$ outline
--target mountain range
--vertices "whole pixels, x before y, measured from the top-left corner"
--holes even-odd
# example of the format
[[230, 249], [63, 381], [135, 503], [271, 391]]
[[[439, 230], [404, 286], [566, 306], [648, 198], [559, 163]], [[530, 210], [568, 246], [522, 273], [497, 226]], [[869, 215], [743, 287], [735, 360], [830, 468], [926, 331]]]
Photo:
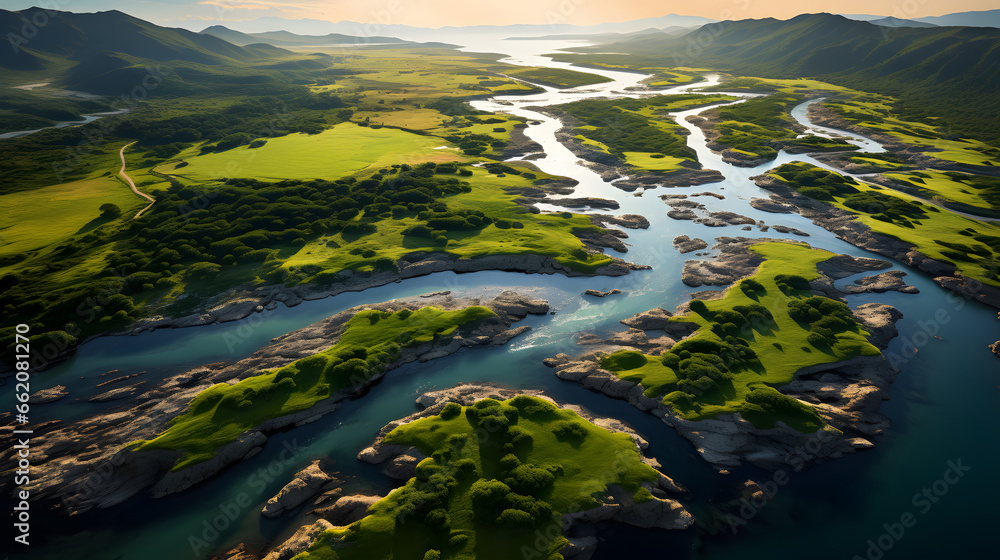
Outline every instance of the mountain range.
[[572, 49], [581, 52], [606, 52], [627, 53], [631, 64], [655, 66], [687, 66], [723, 69], [744, 75], [774, 78], [812, 77], [853, 88], [896, 96], [916, 115], [924, 113], [946, 116], [943, 123], [979, 137], [1000, 140], [994, 119], [981, 119], [982, 114], [996, 114], [1000, 107], [1000, 29], [988, 27], [885, 27], [830, 14], [804, 14], [788, 20], [764, 19], [718, 22], [680, 36], [672, 34], [651, 35], [647, 33], [592, 47]]
[[276, 46], [304, 46], [400, 43], [405, 41], [394, 37], [374, 36], [356, 36], [337, 33], [331, 33], [324, 35], [301, 35], [285, 31], [275, 31], [260, 33], [244, 33], [219, 25], [215, 25], [202, 30], [201, 34], [211, 35], [222, 39], [235, 45], [243, 46], [256, 43], [264, 43]]
[[148, 78], [152, 68], [171, 77], [163, 87], [179, 94], [204, 90], [208, 84], [289, 82], [288, 71], [324, 69], [323, 55], [301, 55], [267, 44], [237, 45], [209, 34], [196, 33], [183, 29], [161, 27], [118, 11], [79, 13], [46, 11], [46, 19], [41, 18], [42, 8], [31, 8], [17, 12], [0, 10], [0, 33], [8, 37], [22, 33], [25, 20], [46, 21], [46, 25], [20, 43], [17, 49], [0, 48], [0, 65], [12, 80], [18, 72], [26, 72], [25, 81], [34, 73], [69, 89], [104, 95], [124, 95]]

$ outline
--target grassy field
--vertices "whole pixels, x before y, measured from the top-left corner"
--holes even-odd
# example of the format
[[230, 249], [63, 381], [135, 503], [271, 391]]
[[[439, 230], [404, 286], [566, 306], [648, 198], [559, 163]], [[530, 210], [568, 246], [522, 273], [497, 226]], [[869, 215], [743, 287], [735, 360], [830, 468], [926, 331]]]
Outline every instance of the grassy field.
[[745, 91], [771, 93], [800, 94], [819, 91], [826, 92], [852, 92], [850, 89], [825, 82], [808, 78], [790, 79], [772, 79], [752, 77], [737, 77], [718, 85], [705, 88], [705, 91]]
[[112, 220], [101, 217], [100, 206], [107, 203], [116, 204], [126, 215], [133, 214], [145, 205], [142, 199], [133, 194], [113, 173], [109, 172], [95, 177], [32, 190], [3, 195], [0, 216], [0, 258], [39, 250], [60, 242], [74, 235], [82, 235]]
[[[817, 264], [833, 256], [831, 252], [793, 243], [760, 243], [751, 248], [766, 259], [755, 274], [730, 288], [722, 299], [691, 303], [692, 311], [670, 320], [698, 324], [697, 332], [661, 356], [649, 356], [633, 351], [620, 351], [602, 359], [602, 366], [623, 379], [642, 384], [648, 397], [661, 397], [684, 418], [697, 420], [737, 411], [760, 428], [772, 427], [779, 420], [803, 432], [813, 432], [824, 424], [812, 407], [784, 396], [772, 388], [792, 381], [796, 371], [808, 366], [838, 361], [861, 355], [878, 355], [879, 351], [865, 339], [866, 332], [853, 318], [845, 305], [830, 299], [810, 295], [807, 282], [818, 277]], [[822, 323], [806, 320], [794, 310], [807, 304], [831, 319]]]
[[590, 509], [598, 505], [597, 499], [608, 494], [608, 485], [620, 485], [640, 502], [650, 499], [650, 492], [639, 484], [655, 485], [658, 473], [642, 462], [634, 442], [627, 434], [609, 432], [583, 419], [573, 411], [558, 409], [546, 400], [524, 395], [505, 401], [487, 399], [467, 408], [451, 402], [438, 416], [421, 419], [396, 428], [386, 437], [386, 443], [415, 446], [430, 457], [417, 466], [417, 476], [370, 508], [368, 516], [346, 528], [326, 532], [299, 560], [348, 560], [392, 557], [397, 560], [446, 559], [506, 560], [523, 557], [527, 549], [536, 558], [553, 559], [566, 540], [560, 536], [558, 518], [563, 513]]
[[[991, 285], [1000, 286], [1000, 279], [997, 274], [1000, 264], [1000, 227], [995, 223], [972, 219], [923, 203], [919, 198], [893, 190], [849, 181], [847, 190], [833, 190], [823, 194], [811, 189], [802, 179], [804, 172], [816, 177], [828, 177], [836, 174], [802, 163], [790, 163], [768, 172], [805, 194], [856, 214], [858, 220], [876, 232], [914, 244], [916, 249], [929, 257], [953, 264], [966, 276]], [[851, 198], [860, 196], [879, 197], [880, 201], [859, 205], [854, 203]], [[902, 212], [886, 213], [890, 205], [899, 208]]]
[[[508, 172], [502, 177], [483, 168], [469, 168], [473, 173], [468, 179], [475, 187], [466, 192], [448, 196], [441, 199], [452, 212], [480, 211], [497, 220], [508, 220], [512, 226], [516, 222], [523, 227], [498, 227], [495, 223], [479, 230], [442, 232], [448, 241], [443, 245], [431, 238], [404, 235], [405, 230], [421, 222], [412, 217], [379, 221], [376, 234], [361, 236], [341, 233], [317, 238], [287, 257], [282, 266], [292, 272], [317, 266], [324, 271], [353, 270], [371, 270], [375, 258], [399, 259], [406, 254], [418, 251], [443, 251], [461, 258], [472, 258], [489, 255], [535, 254], [549, 256], [573, 269], [589, 271], [612, 262], [604, 255], [586, 253], [579, 238], [574, 235], [573, 231], [597, 231], [586, 216], [575, 214], [538, 214], [524, 213], [519, 205], [512, 202], [519, 196], [509, 191], [532, 186], [534, 180]], [[523, 164], [511, 163], [510, 168], [527, 172], [532, 169], [542, 178], [548, 177]], [[378, 257], [364, 257], [372, 253]]]
[[260, 148], [240, 147], [226, 151], [181, 158], [187, 165], [178, 169], [177, 164], [162, 166], [159, 171], [194, 180], [203, 181], [227, 177], [253, 177], [266, 180], [320, 178], [331, 179], [351, 175], [369, 168], [387, 167], [393, 164], [412, 164], [430, 161], [438, 163], [468, 160], [459, 151], [435, 148], [448, 144], [438, 137], [420, 135], [396, 129], [363, 127], [352, 123], [341, 123], [316, 135], [296, 134], [270, 139]]
[[241, 433], [268, 420], [307, 409], [341, 390], [356, 391], [371, 378], [384, 372], [385, 366], [399, 359], [401, 349], [449, 339], [459, 330], [475, 326], [482, 319], [496, 316], [489, 308], [474, 306], [460, 310], [447, 311], [432, 307], [390, 313], [373, 310], [361, 311], [349, 320], [339, 341], [328, 349], [275, 370], [264, 372], [234, 384], [221, 383], [203, 391], [192, 402], [187, 412], [173, 420], [165, 432], [153, 440], [134, 442], [134, 450], [163, 449], [181, 449], [186, 453], [173, 468], [179, 470], [211, 458], [219, 447], [235, 440]]
[[920, 196], [929, 199], [938, 199], [944, 202], [955, 202], [973, 207], [991, 210], [1000, 210], [1000, 178], [973, 175], [955, 172], [943, 172], [929, 170], [895, 173], [884, 173], [884, 176], [898, 182], [906, 187], [917, 190]]

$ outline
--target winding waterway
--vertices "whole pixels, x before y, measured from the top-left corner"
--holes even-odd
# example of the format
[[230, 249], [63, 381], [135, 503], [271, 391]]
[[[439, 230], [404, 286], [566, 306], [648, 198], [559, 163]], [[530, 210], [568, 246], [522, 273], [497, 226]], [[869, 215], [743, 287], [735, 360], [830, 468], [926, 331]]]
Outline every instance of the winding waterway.
[[[52, 517], [39, 526], [49, 539], [30, 553], [32, 560], [79, 558], [135, 560], [205, 558], [208, 550], [193, 551], [188, 538], [204, 536], [205, 524], [245, 493], [251, 502], [211, 544], [220, 549], [240, 541], [261, 542], [286, 532], [293, 520], [261, 520], [260, 506], [314, 457], [330, 456], [349, 479], [350, 488], [387, 492], [393, 485], [376, 468], [354, 459], [384, 424], [414, 411], [417, 395], [464, 381], [489, 381], [546, 391], [556, 399], [578, 403], [600, 415], [614, 416], [634, 425], [650, 442], [649, 451], [675, 480], [692, 490], [682, 501], [696, 516], [706, 516], [722, 489], [730, 489], [750, 475], [768, 476], [748, 468], [721, 476], [698, 457], [690, 444], [653, 416], [555, 377], [540, 361], [559, 352], [580, 353], [572, 338], [580, 331], [604, 334], [625, 329], [618, 320], [654, 307], [674, 308], [694, 291], [681, 283], [682, 256], [670, 245], [675, 236], [684, 234], [711, 240], [717, 236], [786, 237], [776, 232], [742, 231], [739, 226], [716, 228], [668, 218], [658, 194], [711, 191], [726, 198], [699, 197], [712, 210], [727, 210], [810, 233], [804, 241], [835, 252], [877, 257], [842, 241], [798, 215], [769, 214], [749, 207], [749, 199], [768, 195], [747, 179], [783, 162], [812, 158], [781, 153], [776, 161], [753, 169], [733, 167], [706, 148], [703, 133], [683, 119], [706, 108], [680, 113], [677, 120], [691, 132], [688, 142], [706, 168], [719, 170], [726, 179], [716, 184], [627, 193], [602, 180], [554, 138], [559, 122], [527, 108], [591, 97], [644, 94], [626, 90], [645, 78], [641, 74], [590, 69], [615, 81], [564, 92], [550, 90], [531, 96], [509, 96], [474, 102], [477, 108], [510, 112], [534, 121], [524, 132], [543, 147], [547, 157], [534, 162], [543, 171], [579, 180], [576, 196], [596, 196], [620, 202], [620, 213], [641, 213], [651, 221], [648, 230], [629, 231], [627, 260], [654, 266], [619, 278], [576, 278], [496, 272], [466, 274], [440, 273], [255, 315], [241, 322], [98, 339], [83, 345], [71, 359], [37, 377], [38, 388], [67, 384], [72, 399], [33, 408], [39, 419], [77, 419], [108, 407], [85, 401], [104, 390], [94, 386], [114, 376], [143, 372], [139, 378], [153, 380], [201, 364], [245, 357], [273, 338], [355, 305], [447, 289], [459, 295], [488, 295], [510, 288], [548, 299], [557, 314], [526, 319], [534, 330], [502, 348], [465, 350], [453, 356], [394, 370], [364, 398], [349, 402], [321, 421], [272, 437], [261, 453], [187, 492], [155, 500], [141, 496], [119, 506], [71, 519]], [[892, 541], [883, 558], [922, 558], [962, 552], [971, 557], [989, 557], [996, 549], [987, 525], [1000, 492], [990, 476], [1000, 462], [994, 431], [998, 389], [996, 359], [984, 347], [1000, 336], [995, 310], [950, 295], [922, 273], [897, 264], [922, 293], [849, 296], [852, 306], [875, 300], [892, 304], [904, 313], [898, 336], [887, 351], [903, 357], [919, 346], [917, 358], [903, 358], [902, 371], [882, 409], [893, 421], [892, 430], [875, 440], [877, 448], [794, 473], [772, 501], [729, 538], [703, 539], [694, 530], [680, 533], [609, 527], [594, 558], [642, 557], [771, 559], [808, 557], [822, 559], [865, 557], [868, 539], [876, 539], [905, 513], [912, 512], [917, 524]], [[503, 41], [476, 45], [469, 50], [510, 53], [512, 63], [567, 68], [539, 54], [567, 46], [565, 41]], [[972, 468], [924, 513], [911, 502], [913, 496], [941, 479], [949, 461], [958, 460]], [[580, 295], [587, 289], [622, 289], [623, 295], [598, 300]], [[293, 442], [302, 449], [289, 462], [280, 463], [281, 452]], [[262, 485], [254, 473], [270, 467], [280, 473]], [[930, 335], [920, 325], [938, 327]]]

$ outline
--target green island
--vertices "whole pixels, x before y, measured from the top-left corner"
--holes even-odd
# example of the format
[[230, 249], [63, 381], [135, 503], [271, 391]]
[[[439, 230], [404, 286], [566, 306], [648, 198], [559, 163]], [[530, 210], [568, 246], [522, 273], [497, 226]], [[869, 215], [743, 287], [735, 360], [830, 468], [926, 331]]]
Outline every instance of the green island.
[[350, 526], [325, 532], [298, 560], [343, 560], [393, 557], [399, 559], [506, 559], [523, 557], [525, 549], [538, 559], [561, 560], [560, 550], [567, 542], [562, 536], [546, 541], [544, 549], [535, 549], [540, 534], [560, 533], [560, 515], [595, 508], [613, 485], [623, 488], [638, 503], [653, 499], [648, 487], [655, 484], [660, 474], [642, 461], [634, 440], [628, 434], [611, 432], [595, 425], [570, 410], [560, 409], [545, 399], [524, 395], [503, 401], [485, 398], [468, 407], [449, 402], [438, 415], [419, 419], [396, 428], [385, 437], [386, 443], [418, 447], [427, 457], [417, 467], [417, 476], [370, 508], [366, 517]]
[[603, 153], [609, 154], [641, 170], [670, 171], [697, 164], [696, 152], [687, 145], [683, 135], [684, 129], [667, 113], [680, 111], [737, 99], [731, 96], [686, 94], [682, 95], [663, 95], [639, 99], [587, 100], [556, 106], [583, 124], [575, 127], [576, 139], [585, 146]]
[[[978, 220], [941, 209], [917, 197], [890, 189], [863, 183], [802, 162], [792, 162], [771, 170], [768, 175], [802, 194], [857, 215], [857, 220], [877, 233], [912, 244], [917, 250], [931, 258], [954, 266], [965, 276], [993, 286], [1000, 286], [997, 263], [1000, 258], [1000, 227], [996, 223]], [[933, 190], [937, 183], [925, 183], [927, 189]]]
[[767, 94], [762, 97], [752, 98], [737, 104], [714, 109], [701, 114], [712, 127], [708, 133], [714, 149], [729, 150], [741, 158], [758, 159], [775, 159], [779, 148], [796, 152], [852, 151], [859, 148], [841, 139], [833, 139], [810, 135], [800, 137], [797, 124], [790, 114], [792, 108], [819, 93], [825, 94], [850, 92], [845, 88], [811, 79], [767, 79], [751, 77], [737, 77], [716, 86], [707, 87], [704, 91], [743, 91]]
[[621, 350], [602, 358], [600, 365], [620, 378], [643, 385], [645, 396], [660, 398], [686, 420], [696, 420], [737, 412], [759, 428], [770, 428], [779, 420], [802, 432], [812, 432], [822, 427], [823, 421], [811, 406], [781, 394], [774, 387], [790, 382], [796, 372], [808, 366], [845, 360], [857, 356], [877, 356], [880, 352], [866, 340], [867, 331], [856, 321], [847, 305], [832, 299], [810, 294], [809, 282], [819, 276], [815, 266], [834, 255], [828, 251], [810, 248], [805, 244], [763, 242], [750, 248], [766, 259], [756, 273], [729, 288], [721, 298], [712, 300], [692, 300], [689, 312], [671, 318], [672, 322], [697, 324], [696, 332], [657, 357], [632, 350]]
[[174, 466], [173, 470], [180, 470], [213, 457], [220, 446], [232, 442], [241, 434], [267, 420], [308, 409], [339, 392], [360, 390], [368, 381], [384, 372], [387, 365], [401, 359], [401, 350], [449, 339], [458, 331], [470, 331], [482, 320], [497, 315], [487, 307], [473, 306], [461, 310], [449, 311], [427, 306], [416, 310], [404, 309], [394, 313], [376, 310], [362, 311], [350, 318], [336, 344], [321, 352], [295, 361], [274, 371], [264, 372], [234, 384], [220, 383], [201, 391], [190, 404], [187, 412], [173, 419], [165, 432], [153, 440], [132, 442], [134, 451], [154, 449], [184, 450], [185, 454]]

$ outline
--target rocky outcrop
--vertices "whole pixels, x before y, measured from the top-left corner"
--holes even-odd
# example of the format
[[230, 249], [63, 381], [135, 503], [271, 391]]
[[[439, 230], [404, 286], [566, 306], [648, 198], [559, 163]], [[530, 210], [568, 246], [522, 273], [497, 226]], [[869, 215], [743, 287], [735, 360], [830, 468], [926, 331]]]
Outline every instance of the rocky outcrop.
[[846, 293], [883, 293], [889, 291], [895, 291], [912, 294], [919, 293], [919, 289], [914, 286], [908, 285], [902, 278], [908, 273], [898, 270], [893, 270], [876, 275], [868, 276], [854, 281], [854, 285], [848, 285], [840, 289]]
[[760, 255], [747, 249], [749, 243], [763, 241], [785, 241], [780, 239], [772, 239], [750, 240], [742, 238], [721, 237], [713, 248], [718, 251], [718, 255], [711, 260], [694, 260], [686, 261], [682, 273], [682, 281], [686, 286], [696, 287], [704, 285], [713, 285], [718, 286], [729, 285], [741, 278], [753, 274], [764, 260]]
[[681, 252], [681, 254], [688, 253], [692, 251], [699, 251], [708, 247], [708, 242], [703, 239], [696, 238], [692, 239], [686, 235], [679, 235], [674, 238], [674, 248]]
[[31, 404], [42, 404], [54, 402], [62, 399], [69, 393], [68, 389], [62, 385], [58, 385], [51, 388], [37, 391], [29, 396], [28, 403]]
[[836, 255], [828, 259], [817, 264], [817, 270], [823, 275], [836, 280], [859, 273], [864, 272], [883, 269], [891, 267], [892, 263], [884, 260], [846, 255]]
[[339, 498], [333, 505], [314, 510], [314, 513], [335, 526], [347, 526], [361, 519], [366, 516], [369, 508], [382, 498], [382, 496], [374, 495], [352, 495]]
[[127, 387], [112, 389], [103, 393], [90, 398], [89, 401], [95, 403], [101, 403], [124, 399], [133, 395], [139, 388], [138, 384], [137, 386]]
[[773, 213], [782, 213], [787, 214], [796, 212], [796, 208], [791, 205], [767, 199], [755, 198], [750, 200], [750, 205], [757, 210]]
[[604, 215], [594, 215], [591, 219], [592, 223], [601, 227], [606, 227], [610, 224], [631, 229], [648, 229], [650, 225], [648, 219], [643, 216], [635, 214], [627, 214], [618, 216]]
[[586, 295], [603, 298], [612, 295], [620, 294], [623, 292], [618, 289], [613, 289], [609, 291], [602, 291], [594, 289], [589, 289], [584, 292], [584, 295]]
[[39, 505], [48, 503], [70, 515], [119, 504], [150, 486], [154, 497], [180, 492], [259, 452], [270, 434], [314, 421], [337, 409], [344, 400], [363, 395], [386, 374], [378, 374], [355, 387], [340, 391], [309, 409], [269, 420], [243, 434], [235, 441], [220, 448], [212, 458], [177, 471], [170, 470], [183, 453], [172, 450], [134, 451], [126, 445], [133, 441], [153, 439], [164, 431], [171, 420], [182, 414], [201, 391], [217, 383], [235, 383], [327, 349], [337, 342], [349, 319], [364, 308], [393, 312], [432, 305], [444, 309], [456, 309], [483, 304], [498, 314], [435, 342], [401, 349], [401, 358], [387, 366], [386, 372], [413, 361], [424, 361], [445, 356], [466, 347], [498, 344], [526, 331], [528, 327], [512, 328], [511, 324], [531, 314], [543, 314], [549, 310], [546, 301], [507, 291], [488, 301], [440, 295], [429, 298], [417, 297], [352, 308], [278, 338], [249, 357], [232, 364], [212, 364], [142, 386], [144, 390], [110, 411], [60, 426], [32, 440], [32, 497]]
[[780, 233], [790, 233], [798, 236], [807, 237], [811, 235], [796, 228], [791, 227], [782, 225], [772, 225], [771, 228]]
[[670, 319], [674, 314], [661, 308], [655, 308], [635, 315], [634, 316], [620, 321], [623, 324], [629, 327], [644, 330], [662, 329], [669, 324]]
[[326, 531], [334, 528], [333, 524], [321, 518], [313, 524], [301, 527], [295, 534], [276, 549], [265, 556], [263, 560], [288, 560], [305, 551], [320, 535]]
[[268, 500], [261, 513], [265, 518], [276, 518], [302, 505], [319, 494], [337, 485], [340, 481], [322, 468], [320, 460], [315, 460], [308, 466], [297, 473], [292, 480], [287, 484], [274, 496]]
[[758, 220], [732, 212], [726, 211], [710, 212], [707, 217], [694, 220], [697, 223], [705, 225], [709, 227], [724, 227], [730, 225], [746, 225], [744, 224], [756, 225]]

